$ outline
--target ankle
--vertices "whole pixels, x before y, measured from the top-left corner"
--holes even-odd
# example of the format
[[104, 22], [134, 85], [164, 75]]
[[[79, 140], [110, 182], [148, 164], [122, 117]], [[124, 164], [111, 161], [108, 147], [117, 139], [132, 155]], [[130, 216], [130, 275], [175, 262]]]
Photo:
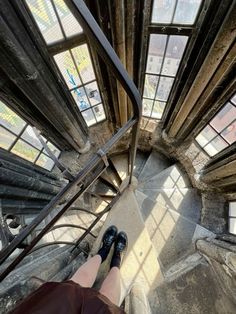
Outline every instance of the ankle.
[[113, 256], [111, 260], [110, 267], [110, 269], [114, 267], [118, 267], [116, 268], [120, 269], [121, 263], [121, 257], [120, 253], [116, 254], [113, 254]]

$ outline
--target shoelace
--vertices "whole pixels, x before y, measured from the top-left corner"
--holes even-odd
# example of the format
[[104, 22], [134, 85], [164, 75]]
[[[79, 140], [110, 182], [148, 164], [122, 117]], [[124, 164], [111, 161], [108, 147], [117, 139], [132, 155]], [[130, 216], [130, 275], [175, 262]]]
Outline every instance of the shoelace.
[[104, 240], [104, 246], [109, 248], [112, 244], [113, 242], [113, 236], [109, 236], [105, 239]]
[[116, 251], [120, 252], [124, 250], [125, 246], [125, 244], [120, 242], [116, 245]]

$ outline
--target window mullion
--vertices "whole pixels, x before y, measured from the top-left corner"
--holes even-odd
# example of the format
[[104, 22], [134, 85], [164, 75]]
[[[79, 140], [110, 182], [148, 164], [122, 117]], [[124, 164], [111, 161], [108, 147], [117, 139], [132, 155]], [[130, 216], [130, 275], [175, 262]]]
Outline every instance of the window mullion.
[[8, 151], [12, 151], [11, 150], [19, 139], [20, 139], [21, 136], [24, 132], [28, 126], [28, 124], [26, 124], [20, 132], [16, 137], [16, 138], [11, 145], [8, 150]]
[[66, 35], [64, 29], [59, 15], [57, 9], [55, 5], [54, 0], [50, 0], [50, 1], [55, 12], [55, 14], [56, 16], [61, 29], [64, 39], [66, 39]]
[[169, 23], [173, 23], [173, 21], [175, 16], [176, 10], [178, 4], [178, 0], [176, 0], [175, 3], [175, 4], [173, 12], [171, 19], [171, 22]]

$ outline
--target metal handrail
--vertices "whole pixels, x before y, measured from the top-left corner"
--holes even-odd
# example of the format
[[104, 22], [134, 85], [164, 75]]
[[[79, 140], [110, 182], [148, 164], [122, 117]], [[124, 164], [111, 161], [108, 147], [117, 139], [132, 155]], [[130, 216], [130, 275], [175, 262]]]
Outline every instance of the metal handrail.
[[[53, 226], [47, 233], [54, 231], [57, 229], [65, 228], [69, 228], [67, 227], [72, 228], [80, 229], [86, 231], [87, 231], [87, 228], [86, 228], [82, 226], [73, 224], [65, 223], [66, 224], [61, 224]], [[95, 238], [98, 236], [96, 236], [91, 232], [88, 233], [93, 237]]]
[[[33, 221], [25, 228], [21, 232], [0, 254], [0, 264], [2, 264], [11, 254], [50, 213], [71, 190], [75, 185], [79, 186], [82, 185], [80, 189], [60, 210], [57, 214], [41, 231], [32, 241], [17, 257], [0, 276], [1, 282], [11, 271], [32, 249], [55, 223], [66, 211], [73, 203], [101, 174], [106, 168], [104, 159], [101, 155], [101, 151], [105, 156], [111, 149], [123, 136], [132, 127], [131, 157], [130, 160], [130, 177], [129, 184], [131, 182], [137, 146], [139, 125], [141, 117], [142, 105], [140, 95], [135, 85], [128, 75], [122, 64], [108, 41], [88, 9], [82, 0], [66, 0], [67, 4], [76, 18], [78, 19], [86, 34], [90, 39], [98, 53], [109, 67], [124, 88], [131, 101], [133, 109], [133, 115], [108, 141], [90, 160], [79, 173], [75, 176], [74, 180], [70, 182], [50, 201]], [[87, 229], [82, 238], [84, 238], [100, 218], [99, 216], [92, 225]], [[91, 180], [84, 181], [94, 170], [96, 175], [93, 175]], [[115, 197], [110, 204], [111, 206], [116, 201], [117, 197]], [[100, 169], [102, 161], [104, 163]]]

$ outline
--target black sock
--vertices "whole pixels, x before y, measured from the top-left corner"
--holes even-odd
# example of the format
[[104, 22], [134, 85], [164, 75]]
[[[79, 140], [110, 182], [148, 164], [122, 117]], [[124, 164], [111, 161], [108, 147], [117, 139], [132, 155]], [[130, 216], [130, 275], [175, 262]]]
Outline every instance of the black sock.
[[106, 259], [109, 253], [109, 250], [108, 250], [102, 246], [99, 250], [97, 254], [101, 256], [102, 260], [103, 263]]
[[113, 256], [112, 257], [111, 263], [110, 264], [110, 268], [115, 267], [116, 267], [120, 268], [121, 262], [121, 256], [119, 252], [114, 252]]

